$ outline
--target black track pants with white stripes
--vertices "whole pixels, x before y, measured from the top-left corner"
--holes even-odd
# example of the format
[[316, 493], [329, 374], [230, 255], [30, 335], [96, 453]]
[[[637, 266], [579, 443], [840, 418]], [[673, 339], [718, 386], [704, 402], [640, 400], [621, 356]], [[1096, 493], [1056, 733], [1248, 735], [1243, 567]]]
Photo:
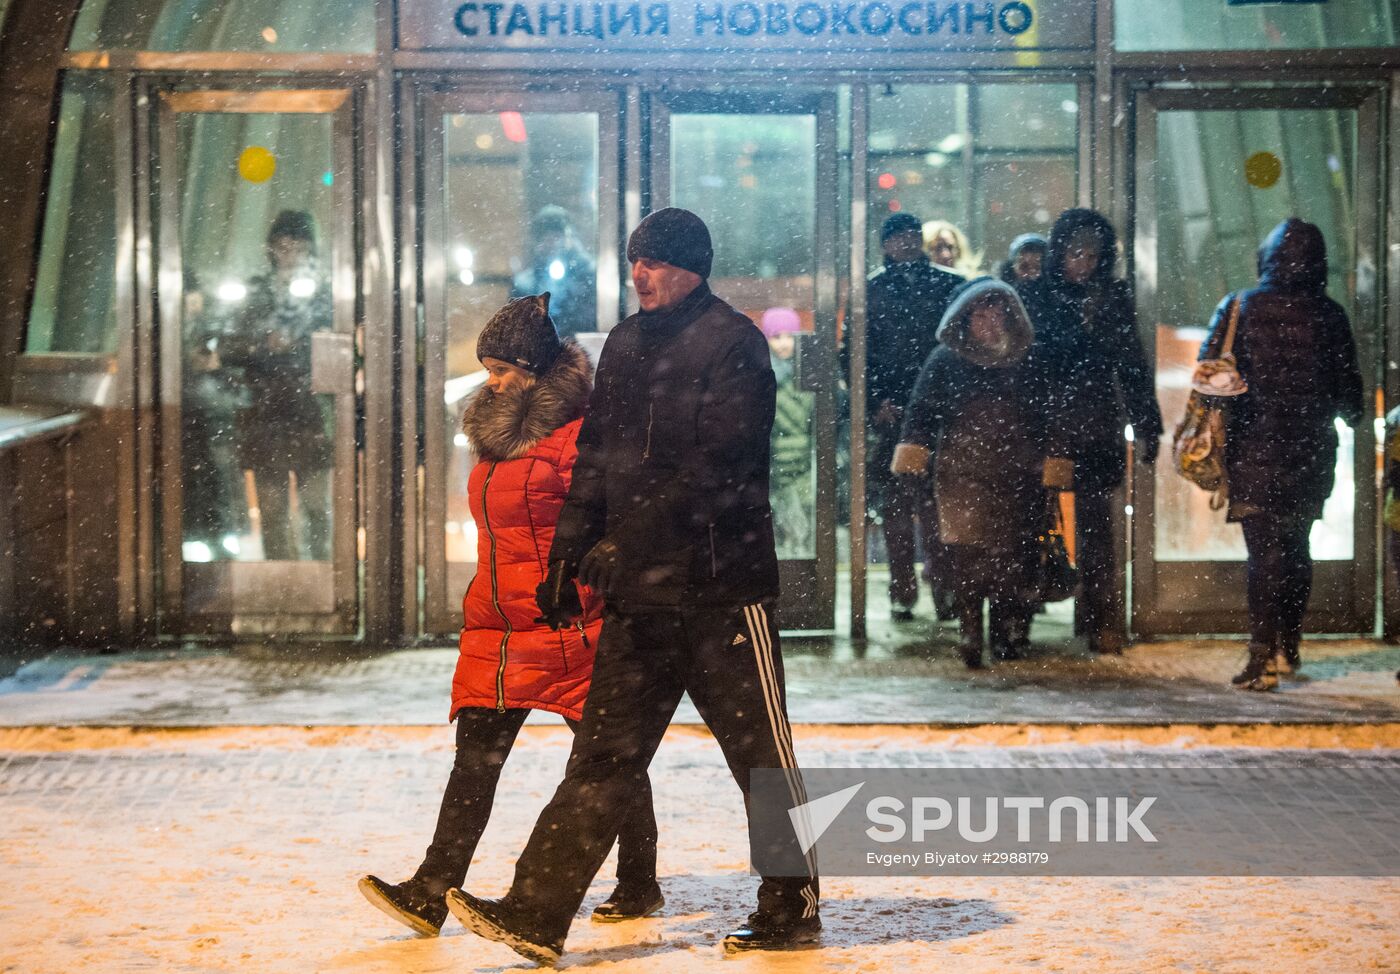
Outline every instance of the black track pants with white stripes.
[[[782, 663], [777, 632], [767, 605], [758, 604], [734, 609], [708, 609], [606, 616], [600, 639], [591, 686], [563, 781], [540, 817], [518, 864], [508, 900], [533, 918], [539, 933], [558, 938], [566, 933], [594, 876], [600, 869], [681, 698], [686, 691], [717, 740], [748, 807], [750, 770], [758, 768], [786, 769], [794, 805], [805, 802], [786, 713]], [[815, 855], [809, 857], [810, 877], [763, 877], [759, 890], [758, 909], [779, 917], [814, 916], [818, 908]], [[773, 841], [797, 845], [796, 835], [790, 830]], [[745, 844], [741, 836], [714, 836], [714, 840]]]

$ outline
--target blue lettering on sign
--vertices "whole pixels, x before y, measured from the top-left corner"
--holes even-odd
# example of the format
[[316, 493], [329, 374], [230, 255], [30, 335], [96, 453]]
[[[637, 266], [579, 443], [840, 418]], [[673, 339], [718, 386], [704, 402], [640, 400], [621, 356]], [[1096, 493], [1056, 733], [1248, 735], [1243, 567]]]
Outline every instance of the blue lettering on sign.
[[467, 15], [476, 13], [478, 9], [477, 3], [465, 3], [460, 6], [456, 12], [454, 22], [458, 31], [465, 36], [476, 36], [479, 28], [467, 22]]
[[[780, 37], [794, 32], [810, 38], [823, 35], [883, 37], [896, 31], [907, 36], [1023, 34], [1034, 26], [1035, 9], [1027, 0], [1009, 0], [999, 3], [982, 0], [867, 0], [860, 2], [805, 0], [793, 6], [779, 0], [737, 0], [733, 3], [694, 0], [693, 35]], [[533, 9], [527, 2], [465, 2], [456, 7], [453, 20], [456, 31], [464, 37], [529, 36], [588, 36], [600, 40], [614, 36], [670, 35], [670, 4], [663, 2], [607, 2], [575, 2], [541, 2]]]

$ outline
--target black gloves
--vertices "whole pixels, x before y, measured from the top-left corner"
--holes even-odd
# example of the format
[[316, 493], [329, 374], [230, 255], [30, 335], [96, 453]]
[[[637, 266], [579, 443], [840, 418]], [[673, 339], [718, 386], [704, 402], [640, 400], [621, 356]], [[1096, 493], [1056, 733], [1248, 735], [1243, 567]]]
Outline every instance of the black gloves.
[[536, 588], [536, 602], [542, 615], [534, 621], [546, 624], [554, 631], [570, 626], [583, 612], [578, 590], [574, 582], [577, 573], [574, 565], [564, 561], [550, 562], [546, 578]]
[[611, 584], [615, 580], [621, 557], [621, 552], [616, 544], [605, 538], [597, 543], [584, 557], [579, 567], [579, 578], [584, 584], [605, 597]]

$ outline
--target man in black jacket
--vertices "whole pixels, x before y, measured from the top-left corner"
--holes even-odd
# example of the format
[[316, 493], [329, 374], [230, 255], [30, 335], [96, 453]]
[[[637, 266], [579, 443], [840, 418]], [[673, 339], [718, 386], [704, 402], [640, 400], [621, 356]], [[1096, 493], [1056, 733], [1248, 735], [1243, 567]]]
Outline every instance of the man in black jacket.
[[931, 477], [892, 474], [890, 468], [906, 407], [920, 372], [937, 343], [935, 336], [953, 293], [964, 284], [964, 278], [935, 266], [923, 251], [922, 223], [910, 213], [895, 213], [885, 220], [880, 233], [885, 265], [867, 278], [868, 353], [867, 358], [867, 412], [874, 438], [868, 466], [869, 485], [877, 492], [890, 566], [890, 595], [892, 615], [896, 621], [909, 621], [917, 598], [915, 518], [923, 529], [925, 570], [940, 618], [952, 618], [951, 587], [947, 578], [947, 556], [938, 534], [938, 523]]
[[[633, 231], [627, 252], [641, 310], [612, 330], [599, 361], [594, 392], [585, 416], [570, 494], [559, 521], [538, 603], [553, 626], [568, 624], [578, 613], [575, 578], [605, 595], [608, 607], [584, 712], [565, 776], [520, 857], [511, 891], [496, 902], [449, 890], [448, 906], [469, 929], [544, 964], [558, 959], [572, 918], [616, 837], [621, 817], [686, 691], [717, 740], [748, 804], [752, 769], [783, 769], [793, 807], [806, 802], [786, 714], [782, 663], [772, 610], [779, 586], [769, 496], [769, 452], [776, 393], [767, 342], [755, 324], [708, 290], [713, 250], [705, 223], [688, 211], [669, 207], [651, 214]], [[778, 851], [784, 861], [806, 863], [803, 876], [764, 877], [750, 922], [725, 938], [726, 950], [775, 949], [814, 943], [820, 932], [815, 856], [804, 854], [790, 823], [754, 834], [750, 837]], [[653, 891], [635, 891], [635, 901], [612, 904], [617, 919], [644, 914], [660, 906]]]

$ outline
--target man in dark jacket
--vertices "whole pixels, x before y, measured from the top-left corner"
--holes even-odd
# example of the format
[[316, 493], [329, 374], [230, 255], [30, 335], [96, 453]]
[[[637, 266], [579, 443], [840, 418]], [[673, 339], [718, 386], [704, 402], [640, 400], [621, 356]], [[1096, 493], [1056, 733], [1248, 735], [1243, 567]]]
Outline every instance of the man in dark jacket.
[[[1155, 463], [1163, 430], [1154, 381], [1138, 332], [1134, 299], [1128, 283], [1114, 276], [1118, 237], [1107, 219], [1092, 209], [1071, 209], [1060, 215], [1053, 227], [1042, 277], [1022, 284], [1019, 289], [1033, 322], [1039, 354], [1053, 377], [1048, 434], [1057, 453], [1072, 460], [1082, 593], [1075, 609], [1092, 651], [1121, 653], [1125, 640], [1125, 619], [1118, 582], [1119, 562], [1114, 525], [1122, 519], [1122, 506], [1112, 501], [1126, 474], [1125, 424], [1133, 427], [1137, 459], [1145, 464]], [[1070, 482], [1048, 483], [1051, 487], [1070, 488]]]
[[954, 291], [964, 283], [964, 278], [934, 265], [923, 250], [922, 223], [910, 213], [895, 213], [886, 219], [880, 231], [885, 264], [867, 279], [867, 412], [874, 439], [868, 466], [870, 486], [876, 491], [890, 562], [890, 598], [893, 617], [899, 621], [909, 621], [918, 593], [915, 572], [915, 518], [919, 520], [925, 544], [925, 568], [940, 617], [951, 617], [951, 589], [947, 577], [947, 556], [939, 539], [937, 515], [931, 480], [927, 477], [894, 475], [890, 469], [906, 406], [923, 365], [937, 343], [935, 335]]
[[[549, 575], [539, 592], [540, 611], [554, 625], [568, 624], [577, 611], [574, 577], [605, 595], [608, 604], [587, 702], [564, 780], [540, 818], [519, 861], [511, 891], [500, 901], [484, 900], [456, 890], [447, 893], [449, 907], [469, 929], [544, 964], [558, 959], [572, 918], [615, 839], [620, 822], [684, 692], [688, 694], [718, 741], [748, 803], [752, 769], [783, 769], [793, 807], [806, 802], [786, 714], [782, 664], [772, 609], [779, 589], [767, 476], [776, 387], [767, 343], [756, 325], [708, 290], [713, 250], [705, 223], [688, 211], [668, 207], [650, 215], [633, 231], [627, 252], [641, 310], [612, 330], [600, 358], [594, 390], [581, 432], [573, 482], [549, 555]], [[804, 854], [790, 822], [757, 833], [750, 822], [750, 837], [790, 862], [805, 863], [802, 876], [764, 877], [750, 922], [725, 938], [726, 949], [783, 948], [815, 942], [820, 930], [815, 857]]]

